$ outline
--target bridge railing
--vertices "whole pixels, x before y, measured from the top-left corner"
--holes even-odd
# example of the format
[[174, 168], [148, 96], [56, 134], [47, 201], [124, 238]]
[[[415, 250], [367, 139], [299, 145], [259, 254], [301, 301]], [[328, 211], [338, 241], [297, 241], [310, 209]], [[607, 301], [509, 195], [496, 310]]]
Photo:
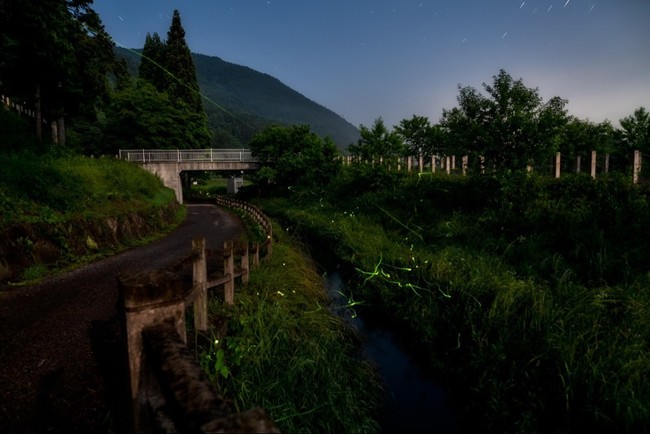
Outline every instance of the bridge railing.
[[222, 162], [226, 161], [231, 162], [258, 162], [257, 158], [253, 156], [251, 149], [214, 149], [188, 149], [182, 150], [178, 149], [174, 150], [154, 149], [133, 149], [119, 150], [119, 158], [124, 160], [142, 163], [165, 162]]

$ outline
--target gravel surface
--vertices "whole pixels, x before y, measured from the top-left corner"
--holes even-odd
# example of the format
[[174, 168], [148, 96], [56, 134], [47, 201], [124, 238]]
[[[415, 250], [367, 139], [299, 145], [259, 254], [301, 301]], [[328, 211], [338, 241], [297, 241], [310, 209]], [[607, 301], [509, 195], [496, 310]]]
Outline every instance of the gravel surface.
[[166, 267], [189, 255], [192, 237], [206, 237], [208, 249], [222, 248], [224, 241], [238, 237], [242, 227], [240, 219], [212, 205], [189, 205], [186, 221], [165, 238], [146, 246], [133, 249], [32, 286], [0, 289], [0, 433], [63, 432], [124, 432], [129, 430], [128, 421], [130, 413], [127, 364], [124, 347], [120, 339], [121, 327], [117, 309], [117, 277], [122, 271], [156, 269]]

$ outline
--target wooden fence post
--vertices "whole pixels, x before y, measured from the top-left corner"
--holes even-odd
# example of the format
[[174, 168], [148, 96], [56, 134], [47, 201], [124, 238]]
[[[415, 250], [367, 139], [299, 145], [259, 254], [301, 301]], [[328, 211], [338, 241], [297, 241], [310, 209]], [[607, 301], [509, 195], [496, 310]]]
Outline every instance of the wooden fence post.
[[607, 173], [609, 172], [609, 165], [610, 157], [609, 153], [607, 153], [605, 154], [604, 165], [604, 172]]
[[234, 263], [233, 240], [228, 241], [224, 242], [224, 276], [229, 278], [224, 285], [224, 297], [226, 304], [230, 305], [234, 305]]
[[449, 174], [451, 173], [451, 158], [450, 156], [446, 156], [446, 164], [445, 162], [446, 173]]
[[641, 154], [639, 150], [635, 150], [634, 152], [633, 169], [633, 183], [636, 184], [638, 183], [639, 175], [640, 174], [642, 165]]
[[579, 174], [581, 171], [581, 156], [579, 155], [577, 156], [576, 157], [576, 174]]
[[468, 165], [468, 156], [466, 155], [464, 156], [462, 156], [462, 174], [464, 177], [467, 173]]
[[431, 172], [435, 174], [436, 170], [436, 156], [431, 156]]
[[193, 310], [194, 314], [194, 324], [197, 330], [205, 331], [208, 329], [207, 322], [207, 277], [206, 254], [206, 240], [202, 237], [197, 237], [192, 240], [192, 251], [194, 255], [193, 268], [193, 291], [196, 291], [197, 296], [194, 302]]
[[560, 152], [556, 152], [555, 159], [555, 178], [560, 178], [561, 172], [561, 154]]
[[412, 171], [413, 163], [413, 157], [411, 156], [407, 156], [407, 172], [411, 173], [410, 172]]
[[591, 152], [591, 157], [590, 174], [593, 179], [597, 178], [596, 177], [596, 152], [597, 151], [593, 150]]

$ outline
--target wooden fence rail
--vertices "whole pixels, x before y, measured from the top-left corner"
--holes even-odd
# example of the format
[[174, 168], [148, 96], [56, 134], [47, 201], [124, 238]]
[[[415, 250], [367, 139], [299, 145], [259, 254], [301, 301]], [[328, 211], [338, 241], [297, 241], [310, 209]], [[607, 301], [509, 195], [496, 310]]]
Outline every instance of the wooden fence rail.
[[[193, 238], [191, 255], [165, 270], [157, 270], [121, 275], [118, 282], [123, 309], [123, 321], [126, 337], [134, 430], [138, 432], [162, 431], [167, 432], [277, 432], [275, 425], [260, 408], [235, 415], [228, 410], [223, 399], [214, 389], [186, 347], [185, 311], [191, 305], [194, 313], [194, 323], [197, 330], [206, 331], [208, 327], [208, 289], [224, 285], [224, 302], [234, 304], [235, 285], [237, 278], [243, 283], [248, 282], [251, 267], [259, 264], [260, 259], [269, 256], [272, 251], [271, 222], [260, 211], [241, 202], [222, 199], [218, 203], [253, 212], [252, 218], [266, 230], [267, 238], [264, 243], [246, 244], [225, 241], [223, 249], [207, 250], [204, 237]], [[184, 278], [183, 272], [189, 269], [191, 264], [191, 285]], [[209, 270], [208, 265], [223, 264], [215, 270]]]

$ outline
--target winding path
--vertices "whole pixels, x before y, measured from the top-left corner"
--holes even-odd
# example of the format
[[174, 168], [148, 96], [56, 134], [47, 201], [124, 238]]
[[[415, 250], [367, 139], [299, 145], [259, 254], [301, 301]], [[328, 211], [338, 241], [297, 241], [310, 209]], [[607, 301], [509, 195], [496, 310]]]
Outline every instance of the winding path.
[[185, 222], [166, 237], [149, 245], [133, 249], [32, 286], [0, 290], [0, 433], [55, 432], [128, 432], [128, 374], [123, 346], [119, 339], [121, 329], [117, 308], [117, 276], [121, 271], [152, 269], [165, 267], [190, 254], [192, 237], [205, 236], [209, 248], [221, 248], [224, 241], [236, 238], [241, 231], [242, 222], [236, 217], [212, 205], [189, 205]]

